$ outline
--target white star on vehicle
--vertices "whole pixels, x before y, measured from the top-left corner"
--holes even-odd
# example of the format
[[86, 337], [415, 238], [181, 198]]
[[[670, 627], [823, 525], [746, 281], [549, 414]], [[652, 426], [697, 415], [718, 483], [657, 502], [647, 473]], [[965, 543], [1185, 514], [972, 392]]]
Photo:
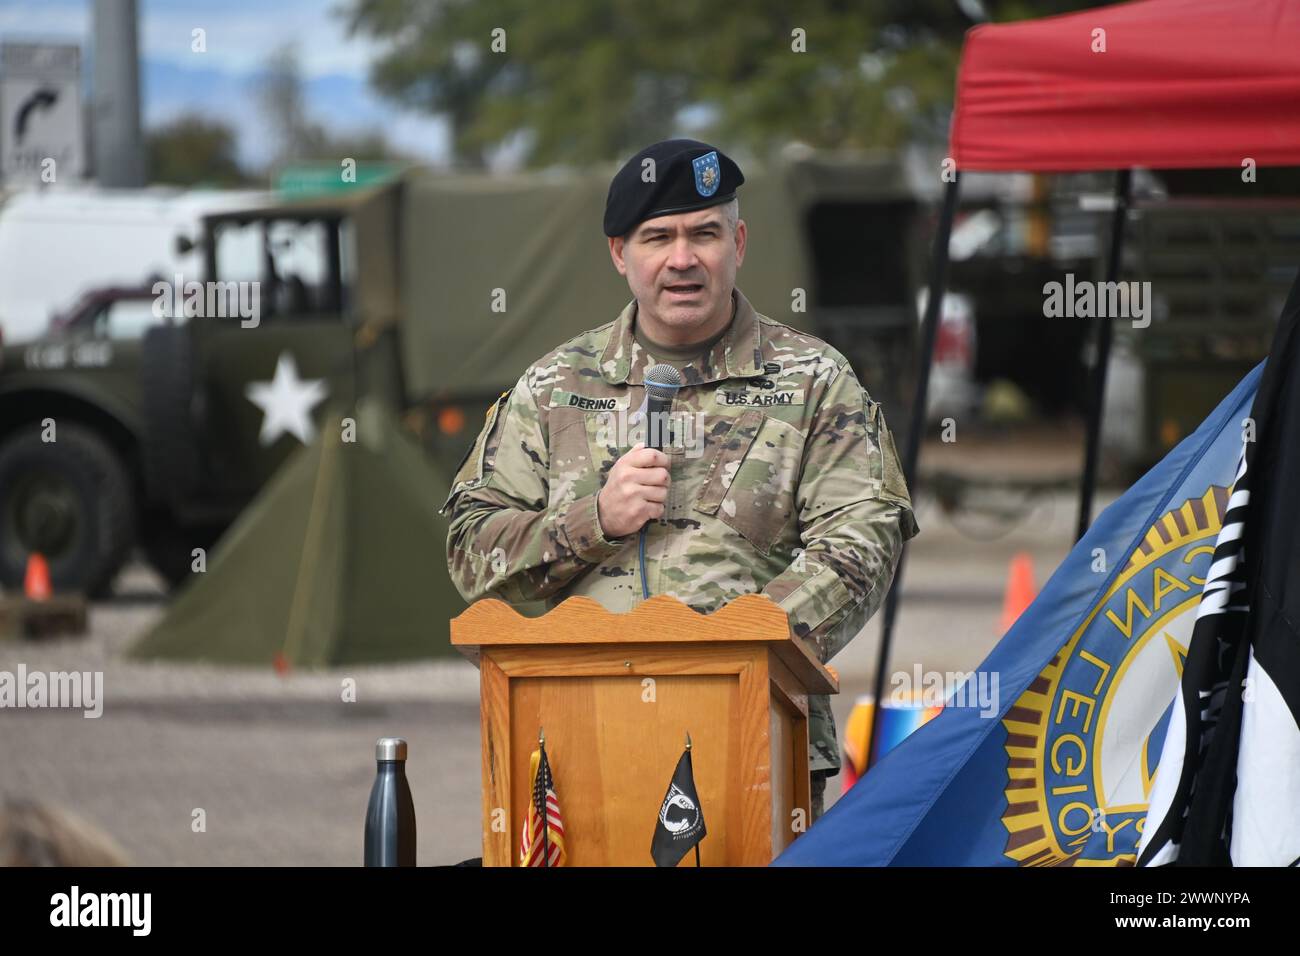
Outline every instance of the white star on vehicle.
[[264, 416], [259, 437], [260, 445], [269, 446], [283, 433], [293, 434], [304, 446], [314, 439], [314, 427], [311, 417], [311, 410], [327, 396], [328, 390], [323, 379], [303, 380], [299, 378], [295, 360], [287, 350], [279, 355], [273, 378], [270, 382], [249, 382], [246, 387], [246, 396], [262, 410]]

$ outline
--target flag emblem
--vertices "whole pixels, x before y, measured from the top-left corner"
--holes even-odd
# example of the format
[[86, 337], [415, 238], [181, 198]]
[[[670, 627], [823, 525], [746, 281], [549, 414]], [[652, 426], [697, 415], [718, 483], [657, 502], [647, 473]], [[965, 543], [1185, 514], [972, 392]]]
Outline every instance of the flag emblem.
[[1022, 865], [1133, 865], [1170, 714], [1171, 701], [1180, 681], [1205, 580], [1230, 493], [1226, 487], [1214, 486], [1157, 519], [1120, 574], [1069, 641], [1009, 709], [1002, 721], [1006, 731], [1007, 805], [1001, 819], [1008, 832], [1005, 854]]
[[695, 802], [675, 784], [671, 784], [669, 792], [661, 808], [659, 819], [662, 826], [671, 833], [675, 834], [693, 827], [700, 819], [699, 809]]

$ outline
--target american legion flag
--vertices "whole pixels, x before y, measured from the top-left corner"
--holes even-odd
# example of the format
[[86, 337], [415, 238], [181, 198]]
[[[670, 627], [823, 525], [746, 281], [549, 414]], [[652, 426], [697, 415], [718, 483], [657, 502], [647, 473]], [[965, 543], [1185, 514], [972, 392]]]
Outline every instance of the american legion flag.
[[[959, 704], [976, 696], [958, 689], [948, 707], [890, 752], [778, 859], [773, 865], [1045, 865], [1135, 865], [1158, 783], [1164, 792], [1152, 830], [1168, 817], [1159, 844], [1145, 847], [1147, 859], [1176, 856], [1174, 846], [1198, 818], [1190, 790], [1212, 801], [1208, 829], [1222, 829], [1235, 774], [1255, 795], [1237, 794], [1239, 824], [1254, 832], [1285, 817], [1292, 857], [1300, 793], [1300, 740], [1295, 723], [1300, 672], [1297, 640], [1290, 630], [1238, 657], [1237, 672], [1250, 668], [1258, 695], [1239, 734], [1220, 740], [1218, 764], [1199, 762], [1214, 714], [1196, 704], [1202, 689], [1234, 679], [1229, 665], [1216, 671], [1196, 662], [1214, 651], [1193, 645], [1203, 595], [1218, 609], [1227, 568], [1216, 566], [1229, 509], [1242, 503], [1232, 489], [1255, 426], [1253, 402], [1263, 376], [1263, 363], [1248, 374], [1205, 421], [1100, 516], [970, 680], [999, 674], [1000, 698], [993, 707]], [[1278, 587], [1300, 563], [1300, 539], [1293, 521], [1273, 535], [1292, 550], [1272, 567]], [[1300, 358], [1275, 348], [1268, 362], [1292, 379]], [[1286, 783], [1286, 793], [1268, 799], [1256, 785], [1272, 773]], [[1295, 325], [1300, 299], [1297, 282], [1278, 330]], [[1278, 600], [1267, 611], [1275, 629], [1288, 604]], [[1265, 762], [1245, 768], [1248, 740]], [[1241, 800], [1252, 800], [1253, 817], [1242, 816]], [[1300, 602], [1300, 588], [1290, 587], [1288, 602]], [[1259, 676], [1271, 661], [1273, 679]]]
[[541, 738], [538, 749], [532, 752], [530, 763], [530, 778], [533, 782], [532, 792], [521, 830], [520, 855], [520, 867], [552, 867], [565, 865], [564, 827], [550, 767], [545, 750], [545, 741]]

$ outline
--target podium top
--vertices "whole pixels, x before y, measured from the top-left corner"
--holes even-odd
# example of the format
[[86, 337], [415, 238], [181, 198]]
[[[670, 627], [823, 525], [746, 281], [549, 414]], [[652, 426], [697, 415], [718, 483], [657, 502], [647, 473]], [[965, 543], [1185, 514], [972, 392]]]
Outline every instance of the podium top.
[[541, 617], [526, 617], [498, 598], [477, 601], [451, 621], [451, 644], [477, 664], [479, 648], [555, 645], [746, 643], [768, 644], [809, 693], [830, 694], [839, 693], [838, 681], [819, 660], [807, 643], [791, 634], [787, 615], [776, 603], [762, 595], [748, 593], [710, 614], [701, 614], [674, 597], [658, 594], [627, 613], [612, 613], [591, 597], [577, 596], [569, 598]]

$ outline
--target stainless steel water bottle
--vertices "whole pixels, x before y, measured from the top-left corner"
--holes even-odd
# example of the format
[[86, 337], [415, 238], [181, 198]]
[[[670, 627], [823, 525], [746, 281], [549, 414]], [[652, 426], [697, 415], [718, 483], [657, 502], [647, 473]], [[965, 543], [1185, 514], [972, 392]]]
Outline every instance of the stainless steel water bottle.
[[413, 802], [405, 771], [407, 744], [403, 738], [385, 737], [378, 740], [376, 746], [377, 774], [371, 791], [366, 818], [364, 846], [364, 864], [368, 867], [416, 866], [416, 822]]

